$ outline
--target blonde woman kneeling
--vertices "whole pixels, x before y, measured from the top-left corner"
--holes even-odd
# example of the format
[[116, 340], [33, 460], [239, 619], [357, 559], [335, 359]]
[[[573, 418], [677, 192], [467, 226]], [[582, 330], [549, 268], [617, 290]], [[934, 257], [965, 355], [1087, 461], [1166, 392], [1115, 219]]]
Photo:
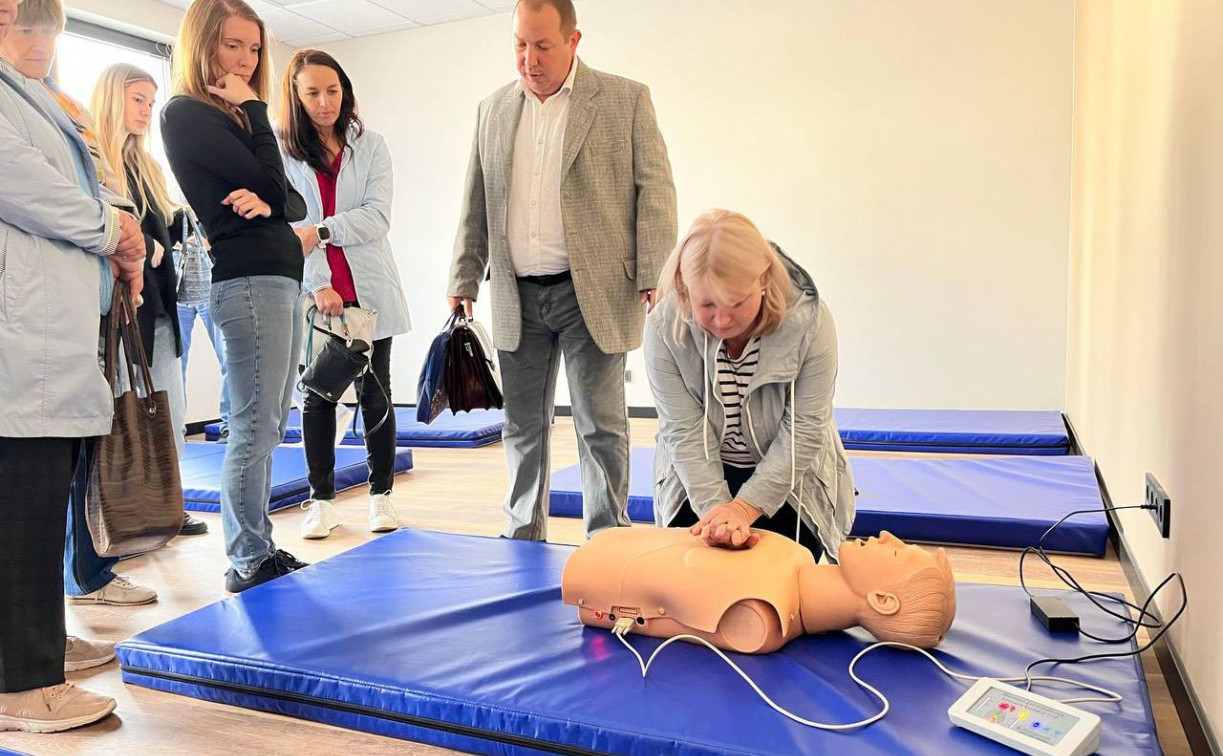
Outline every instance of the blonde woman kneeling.
[[854, 520], [854, 489], [846, 456], [833, 420], [832, 404], [838, 363], [836, 333], [832, 315], [808, 273], [769, 242], [742, 214], [719, 210], [699, 217], [668, 259], [660, 278], [660, 303], [647, 322], [644, 345], [648, 375], [658, 411], [660, 429], [655, 460], [655, 517], [659, 526], [688, 527], [710, 544], [743, 549], [755, 544], [752, 527], [783, 533], [811, 550], [817, 559], [824, 552], [835, 555]]

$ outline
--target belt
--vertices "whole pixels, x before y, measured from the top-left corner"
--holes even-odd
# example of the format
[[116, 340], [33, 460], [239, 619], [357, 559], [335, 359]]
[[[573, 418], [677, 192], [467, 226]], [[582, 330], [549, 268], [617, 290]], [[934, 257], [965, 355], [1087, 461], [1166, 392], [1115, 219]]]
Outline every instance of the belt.
[[547, 287], [562, 283], [571, 280], [571, 271], [567, 270], [556, 274], [533, 276], [522, 276], [518, 277], [518, 281], [531, 283], [543, 287]]

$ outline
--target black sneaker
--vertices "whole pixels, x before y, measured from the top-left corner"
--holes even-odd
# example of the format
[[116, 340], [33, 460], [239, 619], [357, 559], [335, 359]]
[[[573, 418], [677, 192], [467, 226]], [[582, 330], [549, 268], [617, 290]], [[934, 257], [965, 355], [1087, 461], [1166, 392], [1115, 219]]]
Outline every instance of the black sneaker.
[[206, 534], [208, 531], [208, 527], [207, 523], [184, 512], [183, 522], [180, 528], [178, 535], [183, 536], [190, 536]]
[[217, 443], [223, 444], [227, 444], [229, 436], [229, 428], [224, 426], [223, 426], [220, 431]]
[[248, 577], [243, 577], [235, 568], [230, 567], [226, 574], [226, 590], [232, 593], [239, 593], [257, 585], [267, 582], [307, 566], [308, 564], [300, 561], [284, 550], [276, 550], [263, 561], [254, 573]]

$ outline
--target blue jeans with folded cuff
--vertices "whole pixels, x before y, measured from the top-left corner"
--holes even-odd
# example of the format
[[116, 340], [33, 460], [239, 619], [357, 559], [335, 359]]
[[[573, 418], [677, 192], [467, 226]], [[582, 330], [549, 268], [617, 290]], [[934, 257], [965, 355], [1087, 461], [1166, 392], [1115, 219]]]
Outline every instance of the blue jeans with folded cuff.
[[227, 366], [226, 383], [230, 398], [229, 439], [221, 474], [221, 508], [227, 555], [236, 570], [251, 573], [275, 550], [267, 508], [271, 491], [272, 452], [284, 439], [302, 344], [303, 301], [299, 282], [282, 276], [252, 276], [213, 283], [211, 291], [211, 316], [223, 335]]
[[64, 593], [69, 596], [83, 596], [101, 589], [116, 578], [112, 568], [120, 559], [116, 557], [103, 557], [97, 554], [87, 523], [86, 497], [88, 486], [88, 470], [95, 451], [97, 439], [83, 439], [79, 445], [76, 464], [71, 484], [67, 512], [67, 526], [63, 561]]

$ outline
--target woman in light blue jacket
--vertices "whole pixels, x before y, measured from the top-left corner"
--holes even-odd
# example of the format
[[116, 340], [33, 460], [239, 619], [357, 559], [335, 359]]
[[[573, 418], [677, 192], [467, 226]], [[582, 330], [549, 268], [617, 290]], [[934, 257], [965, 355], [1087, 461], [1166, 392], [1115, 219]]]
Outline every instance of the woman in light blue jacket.
[[807, 273], [764, 238], [748, 218], [721, 209], [699, 217], [667, 261], [660, 278], [658, 307], [647, 320], [644, 342], [648, 378], [655, 397], [660, 427], [655, 460], [655, 514], [658, 525], [687, 527], [713, 545], [744, 549], [755, 544], [752, 527], [779, 532], [799, 541], [819, 558], [822, 551], [834, 556], [853, 523], [855, 508], [852, 475], [834, 422], [832, 405], [838, 362], [836, 333], [831, 313]]
[[[0, 698], [0, 729], [52, 732], [85, 725], [109, 715], [115, 700], [84, 691], [64, 681], [65, 667], [95, 666], [114, 657], [113, 648], [76, 641], [87, 658], [65, 660], [70, 642], [65, 633], [62, 568], [69, 492], [83, 443], [111, 431], [113, 398], [98, 363], [98, 329], [102, 313], [109, 307], [116, 273], [134, 295], [141, 291], [145, 249], [139, 222], [103, 197], [91, 155], [76, 128], [40, 81], [31, 80], [0, 58], [0, 158], [4, 179], [0, 189], [0, 391], [6, 400], [0, 416], [0, 477], [6, 489], [0, 499]], [[0, 0], [0, 43], [9, 32], [18, 14], [14, 0]]]
[[[390, 400], [390, 367], [392, 338], [410, 331], [408, 311], [388, 237], [391, 211], [393, 180], [390, 155], [383, 137], [366, 129], [358, 116], [352, 82], [331, 55], [315, 50], [299, 50], [292, 58], [285, 73], [281, 101], [280, 138], [287, 178], [306, 200], [308, 217], [296, 228], [307, 256], [303, 285], [322, 315], [337, 316], [353, 305], [378, 311], [370, 368], [379, 383], [358, 379], [357, 389], [365, 427], [378, 429], [365, 437], [370, 469], [369, 529], [374, 532], [392, 531], [400, 525], [389, 496], [393, 484], [396, 431], [394, 410]], [[336, 422], [336, 404], [307, 391], [303, 400], [303, 436], [312, 495], [300, 530], [303, 538], [325, 538], [340, 522], [333, 507]]]

